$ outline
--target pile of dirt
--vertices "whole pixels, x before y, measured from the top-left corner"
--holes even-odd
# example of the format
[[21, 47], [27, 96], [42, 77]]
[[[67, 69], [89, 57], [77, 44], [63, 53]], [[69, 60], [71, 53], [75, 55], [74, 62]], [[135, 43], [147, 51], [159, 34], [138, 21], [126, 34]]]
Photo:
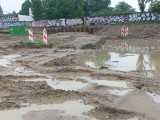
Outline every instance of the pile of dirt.
[[14, 102], [6, 101], [4, 101], [0, 103], [0, 109], [5, 109], [3, 110], [10, 108], [20, 108], [21, 106]]
[[60, 66], [65, 66], [70, 65], [71, 66], [76, 64], [77, 62], [77, 56], [75, 55], [68, 55], [60, 58], [56, 58], [49, 61], [43, 64], [43, 66], [47, 67]]
[[81, 67], [70, 67], [66, 66], [68, 67], [63, 67], [59, 69], [56, 70], [57, 73], [66, 73], [70, 72], [73, 73], [92, 73], [93, 71], [92, 70]]
[[103, 45], [106, 43], [106, 38], [102, 38], [97, 42], [92, 44], [92, 43], [87, 44], [81, 47], [81, 49], [100, 49], [102, 46]]
[[133, 117], [132, 119], [136, 117], [134, 116], [141, 118], [141, 120], [149, 120], [146, 118], [144, 118], [144, 116], [134, 112], [123, 110], [109, 107], [101, 106], [99, 107], [97, 107], [90, 112], [92, 114], [98, 119], [103, 120], [118, 120], [127, 119], [131, 119], [131, 115]]
[[123, 37], [121, 33], [121, 30], [123, 26], [128, 27], [129, 27], [129, 35], [126, 37], [130, 39], [146, 38], [160, 38], [160, 24], [158, 23], [147, 24], [143, 24], [131, 23], [133, 24], [123, 25], [107, 25], [103, 27], [101, 27], [103, 28], [96, 33], [96, 34], [101, 35], [104, 37], [106, 37], [108, 39], [123, 39]]

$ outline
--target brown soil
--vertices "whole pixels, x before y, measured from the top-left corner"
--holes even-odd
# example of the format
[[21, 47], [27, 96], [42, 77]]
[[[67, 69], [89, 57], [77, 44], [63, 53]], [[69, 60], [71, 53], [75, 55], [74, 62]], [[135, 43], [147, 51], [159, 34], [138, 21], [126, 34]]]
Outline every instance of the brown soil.
[[129, 36], [126, 38], [132, 39], [147, 38], [160, 38], [160, 24], [141, 24], [131, 23], [133, 24], [123, 25], [110, 25], [103, 27], [102, 28], [102, 29], [97, 32], [98, 35], [102, 35], [102, 36], [107, 38], [110, 39], [119, 39], [123, 38], [121, 34], [121, 29], [123, 26], [128, 27], [129, 27]]
[[[146, 92], [155, 93], [160, 95], [160, 83], [159, 78], [148, 78], [141, 75], [141, 71], [121, 72], [108, 69], [107, 67], [101, 66], [100, 69], [90, 67], [85, 65], [80, 61], [83, 56], [94, 56], [94, 51], [103, 51], [122, 52], [126, 51], [119, 48], [124, 42], [137, 49], [143, 47], [155, 46], [155, 49], [149, 49], [140, 52], [149, 53], [159, 53], [160, 39], [160, 24], [129, 24], [129, 36], [126, 38], [122, 38], [120, 33], [122, 25], [109, 25], [105, 26], [95, 34], [82, 33], [78, 32], [72, 33], [58, 33], [49, 35], [49, 42], [54, 43], [54, 47], [52, 48], [33, 49], [23, 48], [14, 48], [13, 46], [20, 41], [27, 41], [28, 37], [17, 37], [6, 34], [1, 34], [0, 55], [0, 57], [7, 55], [22, 55], [15, 59], [10, 67], [6, 67], [0, 66], [0, 111], [10, 109], [21, 108], [21, 103], [38, 104], [38, 105], [45, 104], [61, 103], [72, 100], [83, 100], [85, 105], [91, 105], [95, 108], [85, 114], [100, 120], [129, 120], [132, 118], [137, 118], [140, 120], [159, 120], [160, 116], [160, 104], [154, 102], [152, 98], [146, 94]], [[89, 83], [81, 77], [89, 77], [93, 79], [115, 81], [122, 82], [126, 82], [128, 87], [133, 91], [123, 96], [114, 95], [109, 93], [108, 90], [124, 90], [126, 89], [111, 86], [99, 85], [95, 83], [91, 83], [86, 87], [76, 91], [74, 90], [68, 90], [55, 89], [48, 85], [46, 81], [29, 81], [27, 80], [49, 79], [51, 78], [60, 82], [69, 81], [84, 83]], [[54, 111], [49, 111], [31, 111], [24, 116], [25, 120], [42, 120], [46, 119], [51, 120], [55, 119], [62, 120], [64, 119], [69, 120], [78, 120], [78, 118], [69, 116], [64, 117]], [[12, 74], [17, 67], [24, 67], [35, 72], [19, 72]], [[36, 38], [41, 38], [41, 35], [36, 35]], [[135, 53], [132, 49], [127, 52]], [[44, 116], [48, 113], [48, 117]], [[36, 116], [40, 116], [38, 117], [34, 118]]]

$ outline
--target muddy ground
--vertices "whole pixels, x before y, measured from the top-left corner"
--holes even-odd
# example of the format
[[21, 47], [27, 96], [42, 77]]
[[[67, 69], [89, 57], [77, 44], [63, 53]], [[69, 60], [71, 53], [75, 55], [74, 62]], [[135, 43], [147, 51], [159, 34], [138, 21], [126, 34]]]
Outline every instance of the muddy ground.
[[[130, 38], [125, 38], [114, 35], [112, 29], [113, 38], [106, 36], [110, 35], [107, 29], [106, 33], [104, 28], [95, 34], [81, 33], [80, 32], [74, 33], [62, 33], [50, 34], [48, 37], [49, 42], [54, 44], [54, 48], [19, 48], [15, 47], [16, 43], [20, 41], [28, 41], [28, 37], [17, 37], [6, 34], [0, 34], [0, 75], [0, 114], [3, 114], [4, 111], [17, 110], [17, 111], [34, 104], [39, 105], [62, 104], [68, 101], [81, 101], [85, 105], [91, 105], [93, 108], [84, 113], [85, 117], [71, 114], [63, 115], [64, 111], [59, 111], [57, 107], [55, 110], [46, 109], [42, 110], [40, 109], [27, 111], [29, 113], [20, 113], [24, 120], [80, 120], [84, 119], [111, 120], [160, 120], [160, 83], [159, 76], [149, 77], [140, 73], [144, 71], [137, 70], [127, 71], [123, 71], [113, 70], [108, 67], [101, 65], [96, 68], [86, 65], [82, 58], [85, 56], [90, 56], [95, 58], [95, 53], [103, 51], [119, 53], [131, 53], [156, 54], [158, 57], [160, 50], [160, 34], [156, 31], [156, 37], [152, 38], [154, 31], [149, 31], [151, 36], [146, 35], [144, 38], [138, 37], [136, 39]], [[73, 111], [75, 111], [82, 108], [72, 106], [72, 104], [66, 109]], [[42, 35], [35, 35], [35, 40], [41, 39]], [[0, 119], [10, 120], [12, 118], [6, 118], [0, 115]], [[140, 27], [145, 29], [146, 24]], [[117, 26], [112, 28], [116, 30]], [[147, 26], [145, 30], [149, 30]], [[9, 60], [9, 64], [5, 62]], [[71, 84], [69, 88], [67, 84]], [[118, 92], [111, 93], [116, 90]]]

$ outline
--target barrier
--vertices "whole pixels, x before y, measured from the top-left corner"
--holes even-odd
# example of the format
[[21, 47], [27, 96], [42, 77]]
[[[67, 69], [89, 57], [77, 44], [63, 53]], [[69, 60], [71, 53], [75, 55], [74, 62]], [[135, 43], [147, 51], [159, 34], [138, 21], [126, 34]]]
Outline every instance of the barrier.
[[129, 29], [130, 28], [126, 27], [125, 32], [125, 36], [128, 36]]
[[125, 36], [125, 27], [122, 27], [121, 32], [122, 36]]
[[33, 40], [33, 30], [31, 29], [28, 30], [29, 34], [29, 42], [33, 42], [34, 38]]
[[129, 30], [129, 29], [130, 28], [126, 27], [123, 26], [121, 30], [122, 37], [123, 36], [128, 36]]
[[47, 32], [45, 28], [44, 27], [43, 34], [43, 44], [45, 44], [46, 46], [47, 42]]

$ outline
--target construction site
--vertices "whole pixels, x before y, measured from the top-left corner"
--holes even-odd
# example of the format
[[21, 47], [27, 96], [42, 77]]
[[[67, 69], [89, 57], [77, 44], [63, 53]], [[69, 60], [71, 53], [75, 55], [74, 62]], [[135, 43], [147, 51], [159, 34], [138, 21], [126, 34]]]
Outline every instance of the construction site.
[[[43, 35], [44, 26], [40, 27], [33, 27], [31, 33], [32, 33], [28, 38], [28, 27], [26, 35], [17, 35], [18, 33], [13, 32], [14, 27], [9, 29], [1, 27], [0, 40], [0, 113], [1, 119], [6, 120], [159, 120], [160, 118], [160, 35], [160, 22], [142, 23], [135, 23], [117, 24], [113, 22], [112, 24], [98, 25], [87, 25], [59, 27], [46, 27], [46, 36]], [[41, 40], [43, 44], [46, 37], [45, 45], [38, 45]]]

